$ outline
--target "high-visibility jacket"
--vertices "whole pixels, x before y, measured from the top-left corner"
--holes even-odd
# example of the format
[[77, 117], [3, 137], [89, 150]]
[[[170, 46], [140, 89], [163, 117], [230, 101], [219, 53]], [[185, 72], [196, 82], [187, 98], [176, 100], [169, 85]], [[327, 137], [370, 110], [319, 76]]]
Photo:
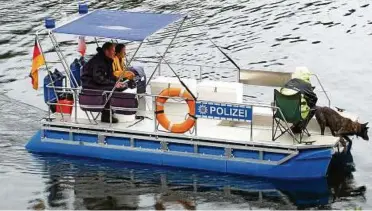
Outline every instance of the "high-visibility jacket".
[[296, 71], [293, 75], [292, 79], [286, 83], [284, 87], [282, 88], [281, 88], [280, 92], [285, 95], [292, 95], [298, 92], [301, 92], [301, 115], [304, 120], [307, 117], [309, 113], [311, 108], [315, 106], [318, 99], [316, 95], [313, 91], [313, 88], [310, 81], [310, 73], [309, 73], [305, 71], [304, 72], [300, 71]]
[[[304, 120], [308, 115], [310, 110], [310, 108], [307, 103], [303, 94], [301, 94], [301, 116]], [[285, 95], [292, 95], [297, 93], [298, 91], [292, 89], [286, 88], [281, 88], [280, 92]]]

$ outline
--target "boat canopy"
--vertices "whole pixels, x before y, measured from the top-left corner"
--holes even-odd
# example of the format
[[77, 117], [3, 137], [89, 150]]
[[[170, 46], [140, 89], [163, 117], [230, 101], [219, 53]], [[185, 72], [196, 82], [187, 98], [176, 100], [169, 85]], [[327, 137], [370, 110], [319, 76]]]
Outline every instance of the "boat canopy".
[[161, 14], [155, 13], [131, 12], [116, 10], [98, 9], [71, 22], [65, 24], [52, 30], [55, 33], [69, 34], [85, 36], [99, 37], [123, 40], [132, 41], [142, 41], [157, 31], [178, 20], [186, 17], [186, 15], [180, 14]]

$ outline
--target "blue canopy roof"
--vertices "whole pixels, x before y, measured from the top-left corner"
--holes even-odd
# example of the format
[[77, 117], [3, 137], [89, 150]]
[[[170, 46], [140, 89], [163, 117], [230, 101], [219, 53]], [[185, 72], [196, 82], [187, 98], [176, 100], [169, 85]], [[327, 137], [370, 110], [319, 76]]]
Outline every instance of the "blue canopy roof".
[[99, 9], [101, 10], [96, 10], [76, 20], [53, 29], [53, 32], [58, 33], [80, 35], [87, 36], [108, 38], [132, 41], [142, 41], [147, 37], [171, 23], [184, 17], [186, 15], [174, 14], [158, 14], [154, 13], [132, 12], [113, 10], [109, 10]]

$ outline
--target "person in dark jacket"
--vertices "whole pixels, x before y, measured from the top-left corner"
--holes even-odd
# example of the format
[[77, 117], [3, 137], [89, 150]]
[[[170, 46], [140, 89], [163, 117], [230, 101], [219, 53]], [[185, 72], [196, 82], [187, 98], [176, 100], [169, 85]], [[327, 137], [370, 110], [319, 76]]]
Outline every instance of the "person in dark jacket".
[[[99, 46], [97, 49], [97, 54], [95, 55], [84, 65], [81, 78], [82, 84], [82, 88], [85, 89], [99, 90], [110, 91], [116, 86], [116, 91], [122, 91], [124, 88], [124, 84], [120, 82], [116, 84], [116, 79], [113, 73], [113, 59], [115, 55], [115, 44], [107, 42], [100, 48]], [[110, 111], [108, 110], [110, 103], [108, 102], [105, 107], [106, 109], [103, 110], [101, 116], [101, 122], [110, 122]], [[112, 116], [112, 123], [117, 123], [118, 119]]]

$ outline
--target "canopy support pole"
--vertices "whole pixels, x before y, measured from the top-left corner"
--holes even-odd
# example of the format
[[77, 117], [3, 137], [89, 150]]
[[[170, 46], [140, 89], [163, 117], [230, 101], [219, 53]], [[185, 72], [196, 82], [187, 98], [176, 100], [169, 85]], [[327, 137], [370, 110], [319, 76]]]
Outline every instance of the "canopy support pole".
[[137, 53], [141, 47], [143, 43], [143, 40], [138, 47], [129, 61], [128, 60], [127, 66], [129, 66], [129, 65], [133, 60], [135, 57]]
[[[173, 42], [179, 33], [184, 23], [187, 18], [187, 15], [182, 21], [180, 25], [175, 34], [170, 43], [166, 49], [162, 56], [162, 58], [164, 58], [170, 47], [173, 43]], [[160, 59], [159, 63], [157, 65], [149, 78], [147, 82], [146, 87], [148, 86], [155, 73], [159, 66], [160, 66], [161, 62], [162, 59]]]
[[99, 45], [98, 41], [96, 37], [94, 37], [97, 47], [99, 47]]
[[180, 82], [182, 86], [186, 87], [185, 88], [191, 95], [195, 101], [197, 100], [195, 96], [187, 86], [180, 78], [176, 72], [174, 70], [164, 58], [160, 54], [158, 55], [162, 57], [160, 58], [168, 65], [172, 72], [173, 72]]
[[[58, 94], [55, 87], [53, 78], [52, 78], [50, 69], [49, 68], [46, 61], [45, 57], [44, 52], [40, 43], [39, 37], [37, 32], [36, 34], [36, 39], [38, 44], [40, 48], [41, 53], [45, 62], [45, 66], [47, 70], [47, 73], [52, 84], [52, 87], [54, 92], [56, 96], [57, 103], [56, 106], [59, 106], [60, 110], [62, 111], [62, 108], [60, 104], [58, 104], [59, 99]], [[50, 112], [51, 110], [49, 106], [48, 107], [48, 116], [50, 120]], [[64, 122], [64, 117], [63, 112], [61, 112], [61, 115]], [[48, 85], [45, 86], [49, 86], [49, 83]]]
[[[211, 42], [227, 59], [238, 69], [238, 74], [237, 74], [238, 76], [237, 77], [238, 81], [236, 82], [240, 82], [240, 74], [241, 68], [236, 64], [232, 58], [228, 56], [225, 52], [223, 52], [219, 46], [218, 46], [207, 36], [207, 33], [205, 33], [206, 35], [205, 35], [207, 40]], [[199, 30], [199, 31], [203, 32], [197, 24], [196, 25], [194, 21], [192, 21]]]
[[61, 62], [64, 67], [66, 74], [66, 75], [70, 82], [71, 81], [72, 81], [70, 76], [72, 76], [73, 82], [76, 84], [78, 84], [76, 79], [75, 78], [73, 74], [71, 74], [71, 71], [67, 62], [62, 52], [54, 35], [50, 30], [49, 32], [49, 36], [51, 40], [55, 50]]

